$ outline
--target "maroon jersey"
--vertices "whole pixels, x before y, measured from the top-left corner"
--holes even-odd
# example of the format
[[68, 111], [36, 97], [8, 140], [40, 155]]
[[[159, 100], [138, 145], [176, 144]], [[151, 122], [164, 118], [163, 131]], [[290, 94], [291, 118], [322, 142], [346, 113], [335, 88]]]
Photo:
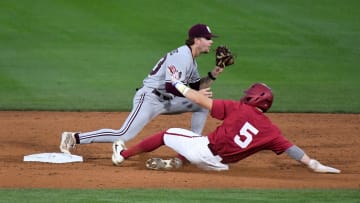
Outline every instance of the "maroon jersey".
[[238, 101], [226, 100], [213, 100], [211, 115], [212, 117], [223, 121], [223, 123], [219, 126], [208, 136], [213, 152], [222, 157], [222, 163], [233, 163], [245, 158], [261, 150], [271, 150], [277, 154], [280, 154], [293, 145], [293, 144], [284, 137], [278, 127], [276, 127], [266, 115], [256, 109], [256, 108]]

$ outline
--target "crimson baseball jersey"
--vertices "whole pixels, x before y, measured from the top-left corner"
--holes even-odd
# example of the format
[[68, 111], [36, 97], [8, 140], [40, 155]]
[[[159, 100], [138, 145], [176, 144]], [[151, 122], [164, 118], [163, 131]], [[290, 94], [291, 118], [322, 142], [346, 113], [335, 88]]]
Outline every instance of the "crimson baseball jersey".
[[278, 127], [274, 125], [268, 117], [254, 107], [243, 103], [239, 101], [225, 100], [213, 100], [211, 115], [212, 117], [223, 121], [223, 123], [219, 126], [213, 132], [208, 135], [209, 141], [212, 146], [213, 151], [218, 155], [222, 157], [222, 163], [233, 163], [245, 158], [261, 150], [271, 150], [277, 154], [280, 154], [293, 145], [293, 144], [284, 137]]

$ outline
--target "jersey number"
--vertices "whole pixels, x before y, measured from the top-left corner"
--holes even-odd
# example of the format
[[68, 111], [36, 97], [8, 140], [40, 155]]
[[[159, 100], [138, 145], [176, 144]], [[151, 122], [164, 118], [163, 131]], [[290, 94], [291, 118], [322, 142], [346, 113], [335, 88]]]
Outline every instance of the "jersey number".
[[164, 56], [164, 57], [159, 60], [159, 61], [152, 70], [149, 75], [155, 75], [159, 70], [165, 61], [166, 61], [167, 55]]
[[[152, 70], [149, 75], [155, 75], [159, 70], [163, 64], [166, 60], [167, 56], [167, 53], [164, 57], [159, 60], [159, 61]], [[176, 53], [178, 53], [178, 49], [174, 49], [176, 50], [172, 50], [170, 53], [170, 55], [172, 55]]]
[[[236, 135], [234, 138], [234, 142], [239, 146], [242, 148], [246, 148], [252, 141], [253, 139], [253, 135], [254, 135], [258, 134], [259, 130], [257, 129], [252, 125], [248, 122], [246, 122], [240, 130], [240, 135]], [[244, 141], [241, 140], [240, 136], [244, 136], [245, 137]]]

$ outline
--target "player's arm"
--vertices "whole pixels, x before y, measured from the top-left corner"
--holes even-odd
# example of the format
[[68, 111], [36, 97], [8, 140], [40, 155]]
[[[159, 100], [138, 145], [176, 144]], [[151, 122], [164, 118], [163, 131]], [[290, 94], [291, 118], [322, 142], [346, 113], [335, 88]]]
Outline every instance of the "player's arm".
[[212, 101], [211, 96], [212, 98], [212, 93], [209, 88], [205, 88], [198, 91], [195, 90], [187, 86], [179, 80], [180, 77], [177, 70], [173, 67], [168, 67], [167, 70], [168, 74], [169, 74], [171, 79], [172, 85], [175, 89], [185, 97], [203, 107], [207, 109], [211, 110], [212, 106]]
[[201, 77], [200, 88], [201, 89], [209, 87], [210, 87], [211, 84], [224, 69], [224, 68], [233, 64], [234, 64], [235, 60], [235, 59], [229, 48], [228, 48], [225, 46], [218, 46], [216, 49], [216, 55], [215, 53], [216, 61], [215, 66], [213, 70], [207, 74], [209, 75], [202, 78]]
[[302, 149], [295, 145], [293, 145], [285, 151], [291, 158], [300, 162], [304, 164], [314, 171], [314, 172], [323, 173], [340, 173], [341, 171], [335, 168], [330, 167], [322, 164], [318, 161], [314, 159], [311, 159]]
[[210, 72], [208, 72], [207, 76], [201, 78], [200, 81], [200, 85], [199, 89], [202, 89], [210, 87], [213, 82], [214, 81], [216, 80], [218, 76], [218, 75], [225, 69], [217, 66], [215, 66], [213, 70]]
[[173, 83], [174, 87], [187, 98], [189, 99], [195, 103], [207, 109], [211, 110], [213, 101], [213, 100], [204, 94], [207, 92], [211, 93], [210, 88], [205, 88], [201, 90], [197, 91], [190, 88], [182, 83], [178, 81], [178, 82]]

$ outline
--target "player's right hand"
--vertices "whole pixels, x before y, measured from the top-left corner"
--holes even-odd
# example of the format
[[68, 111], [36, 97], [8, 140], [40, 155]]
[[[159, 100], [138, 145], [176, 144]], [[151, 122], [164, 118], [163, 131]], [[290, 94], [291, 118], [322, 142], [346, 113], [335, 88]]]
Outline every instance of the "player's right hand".
[[198, 92], [209, 98], [212, 98], [213, 94], [210, 88], [203, 88], [205, 89], [200, 89]]
[[314, 171], [314, 172], [323, 173], [339, 173], [342, 172], [338, 169], [327, 166], [326, 166], [322, 164], [318, 161], [314, 159], [311, 159], [308, 165], [308, 167]]

